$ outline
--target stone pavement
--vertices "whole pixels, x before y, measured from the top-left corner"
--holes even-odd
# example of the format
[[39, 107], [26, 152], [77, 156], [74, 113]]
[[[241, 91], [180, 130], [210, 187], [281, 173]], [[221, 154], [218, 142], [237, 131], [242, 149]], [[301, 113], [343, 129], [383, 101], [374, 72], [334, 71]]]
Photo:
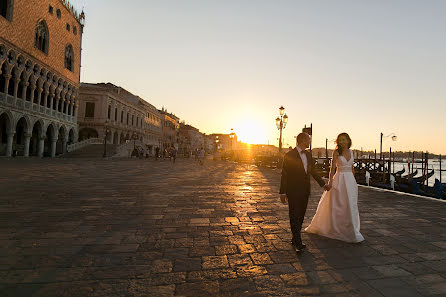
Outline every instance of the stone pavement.
[[[223, 162], [208, 161], [203, 167], [190, 160], [178, 160], [177, 164], [151, 160], [25, 159], [0, 159], [0, 296], [271, 296], [446, 296], [446, 203], [364, 188], [360, 188], [359, 206], [361, 215], [361, 232], [367, 240], [360, 244], [349, 244], [304, 233], [307, 251], [297, 255], [291, 248], [287, 206], [279, 204], [278, 193], [279, 171]], [[314, 213], [321, 190], [314, 185], [305, 225]]]

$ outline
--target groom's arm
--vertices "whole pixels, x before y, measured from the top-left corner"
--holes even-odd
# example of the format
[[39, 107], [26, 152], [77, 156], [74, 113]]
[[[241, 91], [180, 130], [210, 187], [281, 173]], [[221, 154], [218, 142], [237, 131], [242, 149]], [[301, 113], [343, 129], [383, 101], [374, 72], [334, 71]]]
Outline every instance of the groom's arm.
[[289, 164], [289, 162], [287, 154], [285, 154], [283, 158], [282, 171], [281, 176], [281, 180], [279, 194], [286, 194], [287, 183], [288, 175], [287, 177], [287, 172]]
[[311, 156], [310, 155], [310, 159], [309, 159], [311, 163], [310, 168], [310, 173], [312, 176], [318, 183], [321, 187], [324, 187], [326, 184], [324, 180], [322, 178], [317, 172], [314, 166], [313, 160]]

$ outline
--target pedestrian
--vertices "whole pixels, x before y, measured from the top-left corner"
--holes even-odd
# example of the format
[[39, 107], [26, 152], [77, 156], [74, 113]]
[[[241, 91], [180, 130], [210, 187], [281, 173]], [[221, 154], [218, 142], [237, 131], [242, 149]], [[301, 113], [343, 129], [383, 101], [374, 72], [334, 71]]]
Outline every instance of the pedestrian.
[[156, 147], [155, 152], [155, 160], [158, 160], [160, 149], [159, 147]]
[[175, 147], [173, 145], [171, 149], [172, 158], [172, 162], [175, 163], [177, 155], [177, 151]]
[[203, 148], [201, 148], [199, 155], [199, 159], [200, 165], [203, 165], [204, 162], [205, 152]]

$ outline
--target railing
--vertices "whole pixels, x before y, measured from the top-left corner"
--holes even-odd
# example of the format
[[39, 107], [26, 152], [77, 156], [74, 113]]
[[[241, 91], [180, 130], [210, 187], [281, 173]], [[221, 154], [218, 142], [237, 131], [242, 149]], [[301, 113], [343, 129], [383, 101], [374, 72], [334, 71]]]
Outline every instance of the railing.
[[71, 152], [82, 148], [89, 145], [94, 144], [103, 144], [103, 139], [99, 138], [91, 138], [86, 140], [72, 144], [68, 145], [67, 148], [67, 152]]
[[17, 98], [14, 106], [14, 96], [9, 95], [4, 93], [0, 93], [0, 104], [7, 106], [11, 106], [16, 108], [20, 110], [26, 110], [32, 112], [41, 114], [72, 123], [76, 123], [76, 118], [72, 115], [68, 115], [50, 108], [33, 103], [29, 101], [26, 101], [21, 98]]
[[131, 154], [135, 146], [143, 146], [143, 144], [140, 140], [136, 140], [135, 143], [133, 140], [129, 140], [129, 142], [122, 144], [116, 148], [116, 154], [112, 157], [131, 157]]

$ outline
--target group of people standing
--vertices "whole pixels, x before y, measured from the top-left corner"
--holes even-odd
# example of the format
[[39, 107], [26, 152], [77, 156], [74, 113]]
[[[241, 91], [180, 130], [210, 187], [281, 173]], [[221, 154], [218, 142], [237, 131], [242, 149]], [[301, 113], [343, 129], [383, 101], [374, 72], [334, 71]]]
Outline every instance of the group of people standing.
[[[155, 159], [158, 160], [159, 158], [164, 159], [168, 159], [173, 163], [175, 163], [178, 154], [178, 150], [173, 146], [166, 148], [162, 150], [158, 147], [155, 148]], [[186, 156], [191, 158], [194, 157], [195, 161], [196, 161], [201, 165], [203, 165], [205, 156], [205, 152], [204, 148], [198, 149], [198, 148], [194, 150], [189, 152], [190, 155]]]

